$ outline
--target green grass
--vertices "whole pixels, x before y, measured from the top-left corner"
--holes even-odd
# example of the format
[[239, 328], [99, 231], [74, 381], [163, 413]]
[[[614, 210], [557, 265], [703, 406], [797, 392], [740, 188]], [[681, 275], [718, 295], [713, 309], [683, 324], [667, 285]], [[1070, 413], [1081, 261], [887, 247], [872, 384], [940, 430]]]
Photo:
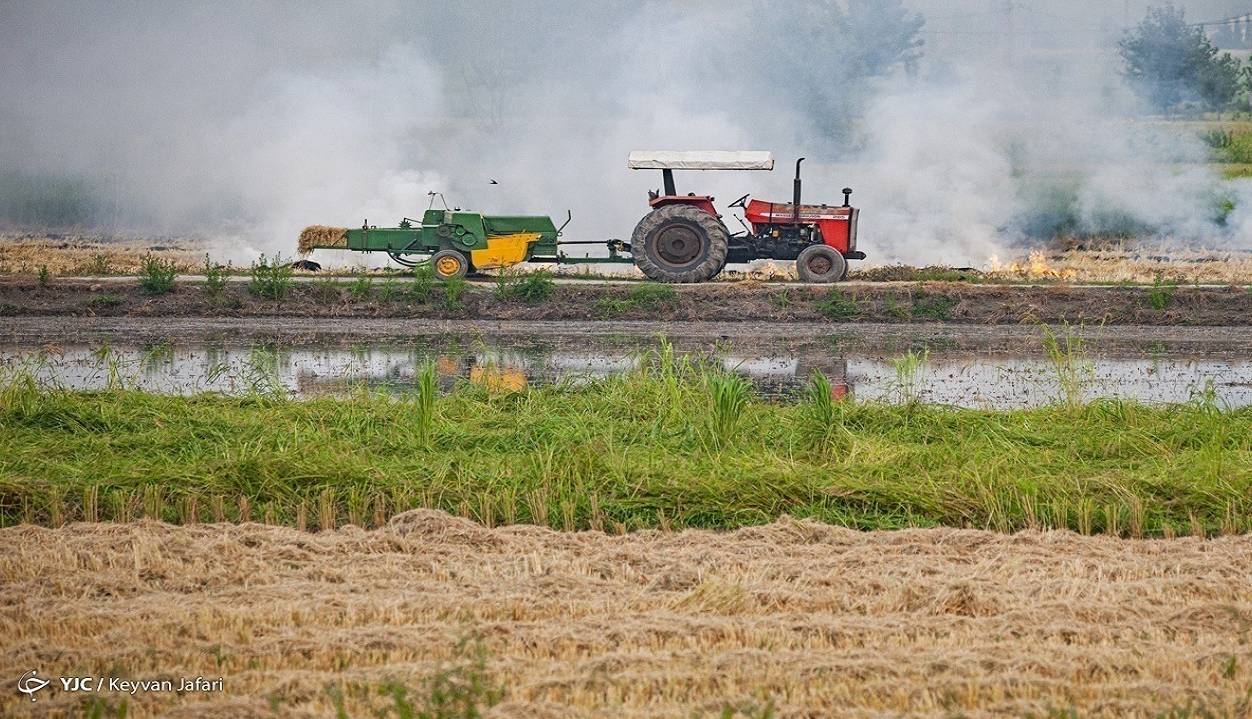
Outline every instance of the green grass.
[[837, 321], [843, 321], [855, 318], [860, 312], [859, 304], [856, 298], [837, 289], [831, 289], [826, 295], [818, 300], [816, 304], [817, 310], [830, 319]]
[[433, 269], [429, 263], [424, 263], [413, 269], [413, 278], [408, 289], [409, 299], [419, 304], [426, 304], [430, 302], [436, 279]]
[[1231, 163], [1229, 164], [1221, 164], [1217, 165], [1225, 179], [1234, 179], [1252, 177], [1252, 163]]
[[389, 302], [402, 300], [407, 293], [394, 278], [387, 278], [381, 284], [378, 294], [380, 300], [384, 302]]
[[519, 300], [529, 304], [539, 304], [549, 299], [555, 289], [555, 282], [550, 272], [543, 270], [525, 273], [517, 272], [506, 269], [501, 271], [497, 277], [496, 298], [503, 300]]
[[145, 294], [156, 295], [167, 294], [173, 290], [178, 267], [173, 260], [163, 260], [147, 253], [143, 258], [138, 276], [140, 285]]
[[610, 317], [620, 315], [632, 310], [640, 309], [645, 310], [662, 308], [670, 305], [677, 301], [677, 292], [672, 285], [653, 282], [643, 282], [631, 288], [625, 297], [604, 297], [599, 299], [595, 305], [601, 315]]
[[923, 282], [964, 282], [975, 283], [989, 281], [984, 272], [971, 268], [956, 268], [941, 266], [914, 267], [899, 265], [889, 265], [853, 270], [850, 279], [864, 281], [900, 281]]
[[114, 308], [120, 306], [123, 301], [119, 295], [111, 293], [102, 293], [89, 299], [86, 304], [90, 310], [105, 310]]
[[581, 386], [557, 385], [499, 394], [464, 381], [437, 397], [432, 373], [427, 370], [411, 392], [396, 397], [360, 392], [347, 397], [291, 401], [258, 383], [252, 396], [160, 396], [119, 389], [89, 394], [43, 389], [19, 373], [0, 393], [0, 523], [126, 520], [148, 515], [175, 522], [253, 519], [311, 528], [372, 524], [414, 506], [438, 508], [488, 524], [523, 522], [557, 527], [624, 530], [654, 526], [728, 528], [768, 522], [785, 513], [863, 529], [947, 524], [1008, 530], [1045, 526], [1132, 535], [1246, 531], [1252, 511], [1252, 410], [1222, 410], [1207, 395], [1185, 405], [1158, 408], [1114, 400], [1012, 412], [831, 401], [829, 382], [815, 381], [808, 398], [794, 403], [768, 403], [731, 386], [718, 371], [699, 369], [663, 351], [638, 372]]
[[221, 297], [225, 291], [228, 277], [231, 271], [230, 263], [224, 266], [213, 262], [206, 252], [203, 273], [205, 278], [203, 288], [204, 293], [214, 298]]
[[1156, 311], [1161, 312], [1168, 308], [1173, 299], [1177, 289], [1177, 283], [1172, 280], [1165, 280], [1159, 274], [1155, 277], [1153, 285], [1148, 295], [1149, 305]]
[[368, 276], [363, 276], [357, 278], [348, 285], [348, 293], [353, 300], [361, 301], [368, 300], [372, 291], [372, 278]]
[[1236, 164], [1243, 164], [1252, 163], [1252, 133], [1221, 130], [1211, 130], [1205, 136], [1205, 141], [1214, 151], [1215, 159], [1221, 162]]
[[943, 295], [929, 294], [923, 290], [919, 289], [914, 296], [911, 312], [912, 318], [928, 319], [938, 321], [945, 321], [951, 318], [951, 312], [957, 303], [957, 299]]
[[451, 311], [458, 311], [465, 308], [464, 302], [462, 298], [468, 287], [468, 282], [464, 278], [454, 276], [440, 280], [439, 285], [443, 291], [442, 305], [444, 309]]

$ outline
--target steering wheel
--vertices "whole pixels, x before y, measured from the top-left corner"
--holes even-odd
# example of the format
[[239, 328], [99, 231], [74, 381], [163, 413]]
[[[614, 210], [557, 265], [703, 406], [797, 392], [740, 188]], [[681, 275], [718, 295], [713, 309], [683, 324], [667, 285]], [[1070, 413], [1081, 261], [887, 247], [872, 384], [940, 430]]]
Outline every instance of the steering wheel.
[[744, 202], [750, 197], [750, 193], [744, 195], [735, 201], [731, 203], [728, 207], [735, 207], [737, 206], [746, 209]]

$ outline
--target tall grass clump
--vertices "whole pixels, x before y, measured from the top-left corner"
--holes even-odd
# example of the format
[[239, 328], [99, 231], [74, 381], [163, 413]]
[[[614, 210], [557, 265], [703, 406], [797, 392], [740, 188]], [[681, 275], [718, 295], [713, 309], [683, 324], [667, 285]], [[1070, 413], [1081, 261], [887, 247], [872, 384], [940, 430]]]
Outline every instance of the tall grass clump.
[[212, 262], [210, 256], [205, 254], [203, 273], [205, 277], [204, 292], [211, 297], [216, 298], [221, 296], [225, 290], [230, 269], [229, 263], [225, 266]]
[[110, 261], [108, 256], [102, 253], [94, 253], [89, 259], [86, 268], [86, 274], [93, 276], [105, 276], [111, 274], [112, 270]]
[[1094, 369], [1092, 363], [1088, 360], [1083, 342], [1080, 338], [1068, 333], [1058, 336], [1052, 328], [1044, 326], [1043, 331], [1043, 344], [1053, 377], [1057, 384], [1059, 393], [1058, 400], [1061, 404], [1071, 409], [1079, 408], [1083, 403], [1085, 390], [1091, 379]]
[[429, 304], [435, 284], [435, 273], [429, 261], [415, 266], [413, 273], [413, 279], [408, 289], [408, 295], [411, 300], [420, 304]]
[[415, 425], [419, 440], [424, 443], [429, 442], [434, 419], [435, 407], [438, 391], [436, 368], [433, 362], [426, 362], [417, 372], [413, 396], [415, 415]]
[[379, 299], [385, 302], [389, 302], [397, 300], [404, 294], [400, 285], [392, 278], [389, 278], [384, 281], [379, 289]]
[[495, 293], [497, 298], [503, 300], [520, 300], [529, 304], [539, 304], [549, 299], [555, 290], [555, 282], [550, 272], [543, 270], [527, 273], [521, 273], [505, 269], [500, 271], [497, 280]]
[[251, 264], [249, 289], [251, 293], [261, 298], [279, 301], [283, 300], [289, 291], [292, 283], [292, 270], [289, 264], [282, 260], [281, 255], [277, 254], [271, 259], [267, 259], [266, 255], [262, 254], [257, 261]]
[[463, 295], [468, 286], [468, 282], [462, 277], [454, 276], [440, 280], [439, 284], [442, 290], [443, 295], [442, 300], [442, 305], [445, 310], [456, 311], [464, 309]]
[[720, 450], [730, 445], [736, 434], [744, 414], [750, 403], [752, 389], [748, 381], [739, 375], [723, 372], [713, 372], [708, 374], [706, 380], [711, 408], [708, 425], [710, 438], [713, 448]]
[[923, 348], [920, 352], [910, 349], [903, 355], [891, 360], [895, 372], [894, 389], [898, 397], [898, 401], [905, 406], [916, 405], [920, 400], [921, 381], [929, 358], [929, 348]]
[[175, 278], [177, 273], [177, 264], [172, 260], [163, 260], [149, 253], [144, 256], [141, 261], [141, 267], [138, 275], [141, 287], [145, 293], [152, 295], [166, 294], [173, 290]]
[[1177, 282], [1165, 279], [1158, 273], [1154, 278], [1153, 284], [1148, 294], [1149, 304], [1151, 308], [1158, 312], [1163, 311], [1168, 308], [1172, 301], [1177, 290]]
[[806, 421], [801, 424], [801, 430], [809, 435], [811, 444], [823, 450], [847, 450], [850, 443], [850, 434], [844, 425], [844, 411], [847, 403], [837, 398], [834, 387], [827, 376], [819, 370], [814, 370], [807, 389], [807, 402], [804, 406], [807, 411]]
[[348, 292], [352, 299], [360, 301], [368, 300], [372, 291], [372, 278], [366, 276], [362, 276], [357, 278], [348, 285]]

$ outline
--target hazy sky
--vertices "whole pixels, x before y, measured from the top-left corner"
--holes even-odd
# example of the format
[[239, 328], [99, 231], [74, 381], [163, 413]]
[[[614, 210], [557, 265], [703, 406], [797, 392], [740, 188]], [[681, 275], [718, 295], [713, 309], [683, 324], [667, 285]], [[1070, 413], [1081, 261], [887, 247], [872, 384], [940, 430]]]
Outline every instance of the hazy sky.
[[[864, 208], [863, 237], [878, 240], [887, 254], [900, 259], [985, 258], [1032, 208], [1016, 169], [1037, 154], [1079, 163], [1096, 159], [1112, 166], [1140, 156], [1147, 141], [1091, 128], [1132, 109], [1107, 55], [1121, 25], [1141, 18], [1146, 2], [957, 0], [905, 3], [925, 15], [926, 60], [917, 76], [877, 80], [854, 109], [869, 118], [846, 136], [832, 130], [846, 76], [836, 60], [867, 36], [825, 46], [822, 2], [373, 2], [2, 2], [0, 6], [0, 167], [28, 175], [85, 177], [106, 199], [105, 222], [213, 234], [243, 258], [259, 249], [289, 248], [303, 224], [390, 223], [424, 209], [429, 189], [444, 192], [451, 202], [497, 212], [576, 213], [570, 233], [581, 238], [626, 237], [645, 208], [644, 192], [660, 180], [624, 167], [628, 150], [646, 148], [738, 148], [774, 150], [785, 167], [796, 154], [809, 155], [816, 199], [839, 200], [838, 188], [852, 183]], [[1178, 192], [1177, 178], [1108, 177], [1090, 172], [1091, 212], [1109, 204], [1156, 223], [1147, 199]], [[713, 173], [680, 177], [682, 185], [731, 199], [744, 192], [789, 196], [786, 171], [753, 175]], [[1252, 9], [1252, 2], [1182, 2], [1193, 20], [1211, 20]], [[1212, 177], [1184, 177], [1184, 192], [1210, 192]], [[1059, 151], [1059, 130], [1073, 130], [1080, 152]], [[975, 196], [992, 210], [964, 207]], [[1130, 182], [1134, 195], [1116, 196], [1122, 183]], [[1192, 152], [1183, 141], [1165, 152]], [[1051, 129], [1030, 125], [1047, 115]]]

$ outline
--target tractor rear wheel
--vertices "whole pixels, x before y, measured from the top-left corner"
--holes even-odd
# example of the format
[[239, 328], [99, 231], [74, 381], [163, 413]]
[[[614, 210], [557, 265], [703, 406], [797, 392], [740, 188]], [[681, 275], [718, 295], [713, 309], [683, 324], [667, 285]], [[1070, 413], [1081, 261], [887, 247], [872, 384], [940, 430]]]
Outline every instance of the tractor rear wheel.
[[464, 278], [469, 270], [469, 260], [464, 254], [456, 250], [445, 249], [437, 252], [431, 257], [431, 263], [435, 276], [444, 280], [454, 277]]
[[718, 217], [690, 205], [674, 204], [655, 209], [638, 223], [632, 236], [632, 253], [636, 266], [649, 278], [656, 281], [681, 283], [702, 282], [710, 279], [720, 272], [726, 264], [729, 233]]
[[845, 278], [847, 273], [847, 260], [836, 250], [825, 244], [816, 244], [805, 248], [799, 255], [796, 262], [799, 277], [803, 282], [822, 283], [836, 282]]

